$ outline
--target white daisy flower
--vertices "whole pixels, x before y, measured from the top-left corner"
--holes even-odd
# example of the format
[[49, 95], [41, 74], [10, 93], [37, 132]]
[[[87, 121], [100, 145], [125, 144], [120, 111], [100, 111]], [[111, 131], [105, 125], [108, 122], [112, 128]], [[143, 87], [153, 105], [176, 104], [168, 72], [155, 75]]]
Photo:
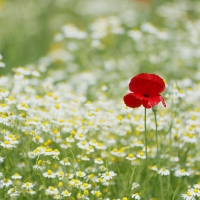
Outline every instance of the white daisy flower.
[[29, 190], [33, 188], [34, 186], [34, 184], [30, 182], [27, 182], [23, 184], [22, 187], [22, 188], [29, 189]]
[[175, 174], [174, 175], [178, 177], [189, 176], [190, 174], [191, 173], [187, 172], [183, 169], [175, 171]]
[[67, 197], [71, 195], [71, 193], [67, 190], [64, 191], [60, 194], [65, 197]]
[[10, 177], [13, 179], [21, 179], [23, 177], [17, 173], [16, 173], [12, 176]]
[[141, 159], [145, 159], [146, 157], [145, 153], [141, 151], [142, 152], [140, 152], [135, 156]]
[[135, 182], [133, 182], [132, 185], [132, 190], [134, 190], [134, 189], [139, 187], [141, 185], [139, 183]]
[[151, 170], [156, 171], [158, 171], [158, 167], [155, 165], [151, 167]]
[[12, 189], [9, 189], [7, 194], [12, 197], [16, 197], [20, 195], [19, 191], [18, 191], [14, 188], [10, 188]]
[[91, 188], [91, 184], [85, 183], [84, 183], [80, 185], [81, 190], [85, 190]]
[[60, 163], [61, 165], [70, 166], [71, 164], [68, 159], [69, 158], [64, 158], [64, 159], [60, 161]]
[[200, 181], [199, 183], [194, 185], [193, 187], [199, 189], [200, 189]]
[[86, 149], [86, 151], [89, 147], [89, 144], [85, 141], [79, 141], [77, 144], [77, 146], [81, 149]]
[[6, 188], [10, 186], [11, 184], [12, 186], [12, 181], [10, 179], [6, 179], [6, 178], [2, 180], [1, 179], [1, 183], [4, 188], [5, 185]]
[[59, 193], [58, 189], [53, 187], [54, 186], [49, 186], [49, 188], [45, 190], [46, 195], [57, 195]]
[[11, 145], [11, 142], [7, 140], [5, 140], [5, 141], [0, 143], [0, 147], [1, 146], [8, 149], [15, 147], [12, 143]]
[[162, 168], [158, 171], [158, 175], [159, 174], [163, 176], [166, 176], [170, 174], [170, 171], [164, 167]]
[[94, 162], [97, 164], [103, 164], [103, 162], [102, 158], [98, 157], [99, 158], [94, 159]]
[[111, 180], [114, 176], [118, 175], [112, 171], [109, 172], [107, 172], [103, 173], [101, 177], [102, 177], [104, 181]]
[[128, 157], [127, 155], [126, 159], [131, 161], [136, 159], [133, 154], [128, 154]]
[[81, 171], [77, 171], [79, 172], [76, 172], [76, 176], [81, 177], [85, 177], [86, 175], [86, 173]]
[[196, 197], [194, 196], [198, 196], [199, 198], [200, 194], [200, 190], [196, 188], [192, 188], [187, 191], [189, 192], [193, 195], [192, 196]]
[[132, 198], [137, 199], [135, 200], [140, 200], [141, 198], [139, 194], [140, 193], [134, 193], [136, 194], [132, 194]]
[[182, 199], [187, 200], [195, 200], [195, 199], [191, 192], [188, 191], [186, 194], [181, 194]]
[[56, 173], [55, 173], [50, 170], [46, 171], [48, 172], [43, 173], [43, 176], [47, 178], [55, 178], [56, 177]]

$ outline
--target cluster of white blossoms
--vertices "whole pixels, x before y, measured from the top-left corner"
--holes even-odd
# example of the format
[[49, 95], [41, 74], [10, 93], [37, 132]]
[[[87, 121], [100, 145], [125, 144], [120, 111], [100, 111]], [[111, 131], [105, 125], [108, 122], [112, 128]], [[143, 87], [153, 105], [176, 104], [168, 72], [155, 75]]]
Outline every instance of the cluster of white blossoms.
[[[46, 76], [40, 71], [36, 77], [32, 67], [24, 68], [20, 67], [16, 69], [13, 77], [1, 77], [1, 111], [0, 115], [1, 131], [1, 165], [5, 165], [2, 171], [1, 180], [1, 188], [6, 188], [8, 196], [33, 195], [41, 194], [51, 196], [56, 199], [60, 199], [71, 196], [71, 197], [89, 199], [93, 196], [97, 198], [109, 198], [112, 193], [106, 190], [107, 187], [117, 187], [118, 183], [125, 184], [133, 169], [136, 170], [130, 181], [135, 183], [129, 185], [133, 198], [141, 199], [140, 190], [140, 167], [146, 158], [143, 137], [144, 128], [143, 113], [143, 107], [133, 110], [124, 106], [122, 99], [112, 99], [103, 91], [98, 83], [98, 75], [92, 72], [75, 74], [67, 81], [56, 82], [53, 76]], [[190, 97], [184, 96], [170, 97], [177, 92], [177, 88], [168, 86], [166, 94], [167, 109], [158, 106], [158, 123], [159, 139], [162, 146], [160, 157], [162, 165], [156, 159], [155, 126], [153, 112], [149, 109], [147, 113], [148, 144], [149, 166], [155, 176], [168, 176], [171, 172], [176, 178], [187, 177], [195, 177], [199, 172], [195, 167], [195, 163], [198, 159], [199, 153], [193, 154], [197, 146], [199, 127], [198, 122], [199, 118], [198, 107], [188, 110], [186, 115], [177, 111], [177, 102], [172, 102], [174, 98], [185, 106]], [[181, 82], [177, 84], [183, 89], [185, 94], [195, 95], [195, 91]], [[91, 90], [99, 94], [94, 96], [93, 101], [88, 93]], [[177, 152], [181, 149], [185, 149], [188, 153], [182, 155]], [[183, 198], [193, 192], [191, 188], [187, 193], [182, 195]], [[127, 166], [126, 172], [122, 166]], [[102, 76], [107, 72], [101, 71]], [[198, 102], [194, 97], [193, 103]], [[200, 87], [194, 83], [195, 88]], [[184, 170], [182, 164], [184, 158]], [[171, 122], [173, 126], [170, 131]], [[177, 114], [171, 117], [173, 113]]]

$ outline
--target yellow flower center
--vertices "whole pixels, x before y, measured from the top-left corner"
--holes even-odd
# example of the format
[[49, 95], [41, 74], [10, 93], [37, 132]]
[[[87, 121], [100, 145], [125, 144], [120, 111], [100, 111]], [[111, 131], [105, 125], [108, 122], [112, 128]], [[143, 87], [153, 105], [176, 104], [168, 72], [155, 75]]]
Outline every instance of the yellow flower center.
[[52, 152], [52, 150], [53, 149], [49, 148], [44, 151], [46, 152]]
[[133, 158], [134, 157], [133, 154], [128, 154], [129, 159], [130, 158]]
[[54, 186], [53, 188], [51, 185], [49, 189], [52, 191], [54, 190]]
[[27, 182], [25, 184], [27, 187], [31, 185], [29, 184], [31, 183]]
[[83, 134], [79, 134], [79, 138], [83, 138]]
[[37, 164], [40, 166], [41, 166], [43, 161], [42, 160], [38, 160]]
[[100, 197], [101, 195], [102, 194], [98, 191], [95, 193], [96, 197]]
[[47, 174], [50, 175], [52, 175], [52, 171], [50, 170], [48, 170]]
[[166, 168], [162, 168], [162, 171], [165, 172], [166, 170]]
[[195, 136], [193, 134], [189, 134], [189, 138], [193, 138]]
[[104, 175], [109, 176], [110, 176], [110, 173], [109, 172], [105, 172], [107, 173]]
[[36, 142], [37, 140], [38, 142], [40, 138], [37, 134], [35, 137]]
[[89, 176], [91, 179], [94, 178], [94, 174], [90, 174]]
[[89, 184], [85, 183], [83, 185], [85, 188], [89, 186], [87, 185]]
[[192, 196], [190, 192], [188, 190], [187, 195], [188, 196]]
[[65, 195], [68, 195], [69, 193], [66, 189], [64, 192]]
[[140, 152], [140, 154], [139, 152], [140, 156], [144, 156], [144, 152]]
[[198, 193], [199, 190], [196, 188], [192, 191], [194, 191], [194, 193]]
[[8, 183], [9, 180], [8, 179], [4, 179], [4, 183]]
[[5, 145], [9, 145], [11, 143], [8, 141], [4, 141], [4, 142]]
[[74, 183], [77, 184], [79, 183], [79, 180], [74, 180]]
[[183, 169], [181, 169], [181, 173], [185, 173], [185, 170]]
[[78, 176], [82, 176], [83, 173], [80, 171], [77, 173]]

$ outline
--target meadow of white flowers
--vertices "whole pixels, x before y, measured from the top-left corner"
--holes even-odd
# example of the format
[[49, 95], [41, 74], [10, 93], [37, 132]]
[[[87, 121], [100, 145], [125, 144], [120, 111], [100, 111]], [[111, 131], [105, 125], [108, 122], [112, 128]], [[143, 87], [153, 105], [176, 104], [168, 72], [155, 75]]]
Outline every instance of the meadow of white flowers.
[[[16, 67], [12, 73], [0, 77], [0, 199], [38, 200], [65, 199], [83, 199], [122, 200], [133, 199], [156, 200], [195, 200], [200, 199], [200, 95], [200, 19], [191, 16], [190, 12], [200, 13], [200, 2], [196, 1], [177, 1], [173, 3], [165, 3], [157, 7], [155, 11], [162, 21], [163, 27], [158, 27], [150, 21], [142, 22], [142, 14], [128, 4], [109, 15], [99, 16], [97, 12], [106, 9], [112, 10], [112, 6], [104, 2], [98, 7], [99, 3], [91, 2], [91, 6], [81, 12], [90, 13], [92, 20], [84, 29], [73, 23], [68, 23], [62, 26], [55, 36], [49, 52], [34, 63], [24, 66]], [[128, 84], [131, 78], [140, 72], [145, 72], [158, 74], [164, 78], [166, 86], [163, 96], [167, 104], [166, 108], [159, 104], [157, 108], [157, 114], [159, 153], [157, 150], [154, 115], [151, 108], [147, 110], [148, 168], [145, 168], [144, 113], [144, 107], [133, 109], [124, 106], [123, 97], [128, 91]], [[7, 66], [0, 54], [0, 69]], [[94, 5], [99, 8], [93, 10]]]

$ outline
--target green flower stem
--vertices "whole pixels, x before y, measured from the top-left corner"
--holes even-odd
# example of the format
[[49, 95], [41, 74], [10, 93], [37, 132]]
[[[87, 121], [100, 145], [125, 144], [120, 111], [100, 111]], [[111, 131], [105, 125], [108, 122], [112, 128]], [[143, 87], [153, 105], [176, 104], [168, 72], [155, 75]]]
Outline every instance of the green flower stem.
[[171, 200], [175, 200], [176, 195], [178, 192], [181, 186], [181, 182], [182, 184], [181, 179], [179, 179], [179, 182], [175, 191], [173, 195], [173, 199]]
[[147, 160], [148, 162], [147, 151], [147, 134], [146, 121], [146, 107], [145, 109], [144, 117], [144, 121], [145, 135], [145, 146], [146, 160], [146, 171], [147, 169], [147, 162], [148, 164]]
[[121, 180], [122, 185], [121, 185], [123, 189], [126, 189], [124, 185], [124, 181], [122, 173], [121, 173], [119, 168], [118, 165], [119, 164], [116, 164], [117, 170]]
[[133, 177], [135, 170], [135, 166], [132, 170], [131, 177], [129, 181], [129, 186], [132, 182]]
[[160, 182], [161, 194], [161, 199], [164, 200], [163, 189], [162, 176], [160, 174], [159, 178]]
[[155, 123], [156, 127], [156, 136], [157, 150], [157, 158], [159, 154], [159, 148], [158, 137], [157, 124], [157, 119], [156, 112], [154, 112]]
[[[146, 156], [145, 171], [145, 172], [148, 177], [148, 162], [147, 147], [147, 135], [146, 120], [146, 109], [145, 107], [144, 120], [145, 134], [145, 152]], [[149, 192], [149, 181], [147, 178], [147, 193], [148, 199], [150, 197]]]
[[[158, 138], [157, 123], [157, 114], [156, 116], [157, 111], [157, 107], [155, 105], [152, 109], [152, 110], [154, 114], [155, 123], [156, 129], [156, 137], [157, 151], [157, 158], [159, 161], [159, 145]], [[159, 176], [160, 188], [161, 195], [161, 199], [164, 200], [163, 189], [162, 178], [163, 177]]]

